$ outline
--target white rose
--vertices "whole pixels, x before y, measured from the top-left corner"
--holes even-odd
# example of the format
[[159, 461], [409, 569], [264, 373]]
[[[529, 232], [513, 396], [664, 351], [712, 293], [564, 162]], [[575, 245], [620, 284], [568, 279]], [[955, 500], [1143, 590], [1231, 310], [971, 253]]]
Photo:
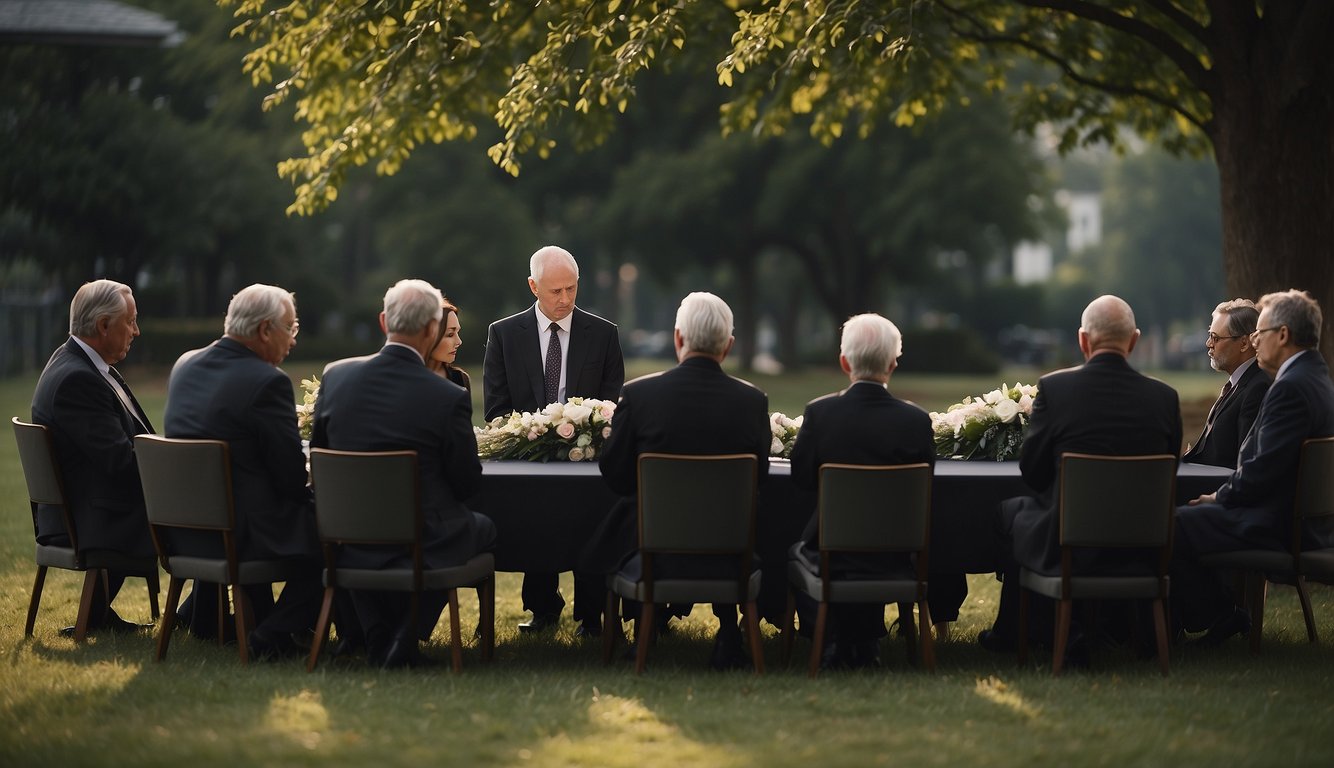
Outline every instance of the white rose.
[[603, 440], [610, 437], [612, 431], [610, 426], [609, 426], [603, 428], [602, 433]]
[[781, 454], [783, 447], [782, 441], [776, 438], [772, 440], [770, 452], [771, 455], [777, 455]]
[[556, 431], [561, 438], [567, 440], [574, 436], [576, 430], [574, 424], [567, 422], [563, 422], [557, 426]]
[[580, 448], [586, 448], [592, 443], [592, 438], [590, 434], [586, 433], [581, 433], [576, 440], [576, 445]]
[[1019, 404], [1012, 400], [1005, 398], [995, 404], [995, 412], [1002, 422], [1009, 423], [1013, 421], [1020, 413], [1020, 408]]
[[567, 404], [563, 411], [564, 418], [577, 425], [585, 424], [593, 410], [581, 404]]
[[584, 450], [578, 447], [574, 447], [569, 451], [568, 458], [569, 461], [576, 462], [584, 460]]

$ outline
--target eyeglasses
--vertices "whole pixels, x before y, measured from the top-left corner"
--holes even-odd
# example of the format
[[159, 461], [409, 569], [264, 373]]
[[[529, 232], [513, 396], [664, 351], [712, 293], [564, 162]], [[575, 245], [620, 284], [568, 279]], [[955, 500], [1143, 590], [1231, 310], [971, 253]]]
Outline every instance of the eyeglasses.
[[291, 326], [284, 326], [279, 323], [277, 326], [282, 328], [294, 339], [298, 336], [300, 328], [299, 321], [294, 321]]
[[1207, 341], [1210, 343], [1216, 343], [1222, 340], [1229, 340], [1241, 338], [1250, 335], [1248, 334], [1221, 336], [1211, 331], [1207, 333]]
[[1250, 337], [1253, 342], [1264, 333], [1278, 330], [1285, 327], [1283, 324], [1278, 326], [1273, 326], [1266, 328], [1258, 329], [1250, 334]]

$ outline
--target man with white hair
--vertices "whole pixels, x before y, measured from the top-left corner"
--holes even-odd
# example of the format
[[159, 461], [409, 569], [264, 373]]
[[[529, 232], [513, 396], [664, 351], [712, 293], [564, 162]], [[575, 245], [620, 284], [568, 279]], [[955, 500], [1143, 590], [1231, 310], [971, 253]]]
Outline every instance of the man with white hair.
[[[423, 280], [401, 280], [386, 292], [380, 322], [388, 340], [380, 352], [366, 359], [352, 360], [327, 370], [315, 408], [311, 446], [352, 451], [416, 450], [418, 457], [419, 492], [423, 518], [423, 568], [439, 568], [457, 566], [494, 545], [497, 531], [489, 518], [469, 510], [462, 502], [476, 491], [482, 474], [472, 423], [471, 399], [467, 391], [426, 368], [425, 357], [435, 345], [442, 316], [441, 291]], [[422, 593], [417, 626], [410, 626], [410, 598], [404, 593], [354, 592], [352, 596], [370, 664], [386, 667], [414, 666], [428, 663], [418, 650], [418, 640], [435, 626], [446, 599], [445, 591]], [[373, 569], [409, 565], [404, 554], [373, 547], [346, 547], [340, 562], [348, 567]]]
[[[891, 321], [877, 314], [859, 314], [846, 321], [842, 331], [839, 364], [851, 383], [846, 389], [811, 401], [804, 410], [802, 425], [791, 454], [793, 483], [815, 491], [819, 483], [819, 468], [821, 464], [891, 465], [935, 462], [934, 438], [930, 417], [913, 403], [893, 398], [887, 387], [902, 351], [901, 333]], [[831, 612], [833, 623], [832, 641], [826, 643], [821, 663], [825, 668], [878, 666], [878, 639], [884, 635], [884, 604], [837, 604]], [[870, 577], [911, 565], [905, 556], [875, 556], [843, 554], [831, 564], [839, 576], [862, 575]], [[802, 552], [806, 565], [817, 574], [820, 566], [818, 515], [813, 515], [804, 533]], [[803, 612], [803, 623], [815, 624], [809, 610]]]
[[[1104, 294], [1090, 303], [1082, 314], [1077, 343], [1086, 361], [1083, 365], [1047, 374], [1040, 379], [1027, 434], [1021, 449], [1020, 468], [1024, 480], [1038, 495], [1008, 499], [1000, 504], [998, 561], [1005, 564], [1000, 605], [993, 629], [980, 632], [979, 640], [988, 650], [1009, 651], [1017, 642], [1020, 565], [1042, 574], [1059, 574], [1060, 558], [1057, 483], [1061, 454], [1069, 452], [1109, 455], [1181, 454], [1182, 432], [1178, 394], [1169, 385], [1135, 371], [1127, 359], [1140, 337], [1131, 307], [1119, 297]], [[1074, 565], [1087, 573], [1102, 567], [1124, 567], [1125, 560], [1112, 561], [1106, 553], [1080, 552]], [[1051, 623], [1052, 602], [1035, 598], [1033, 616], [1040, 629], [1032, 636], [1050, 636], [1045, 629]], [[1088, 661], [1080, 632], [1072, 628], [1069, 661], [1076, 666]]]
[[[767, 395], [752, 384], [725, 374], [721, 365], [733, 346], [733, 313], [722, 299], [710, 293], [698, 292], [685, 296], [675, 317], [674, 344], [679, 365], [669, 370], [630, 381], [623, 388], [610, 435], [598, 463], [608, 486], [623, 497], [612, 510], [606, 524], [590, 549], [588, 563], [591, 570], [609, 573], [624, 565], [633, 573], [637, 556], [637, 467], [639, 454], [650, 452], [698, 455], [748, 453], [757, 456], [759, 478], [767, 475], [770, 438]], [[713, 605], [721, 624], [709, 664], [718, 670], [747, 666], [734, 605]], [[735, 573], [735, 563], [726, 563], [726, 573]], [[660, 572], [671, 567], [664, 562]], [[637, 631], [653, 631], [643, 626]], [[684, 567], [695, 568], [693, 561]]]
[[[102, 278], [80, 286], [70, 305], [69, 340], [54, 351], [39, 379], [32, 399], [32, 421], [49, 428], [56, 463], [63, 475], [65, 494], [82, 549], [105, 549], [132, 555], [154, 555], [133, 446], [134, 435], [154, 432], [150, 421], [113, 365], [124, 359], [134, 338], [138, 336], [137, 307], [130, 286]], [[124, 580], [124, 574], [109, 570], [95, 591], [88, 624], [90, 630], [128, 631], [140, 628], [121, 619], [110, 606]], [[42, 504], [37, 513], [36, 536], [40, 544], [70, 546], [61, 509]], [[66, 627], [61, 634], [73, 635], [73, 627]]]
[[[300, 654], [302, 648], [293, 635], [308, 635], [315, 621], [321, 596], [319, 551], [303, 453], [294, 410], [294, 393], [290, 377], [278, 367], [295, 345], [299, 327], [294, 296], [280, 287], [255, 283], [234, 294], [226, 312], [223, 336], [205, 348], [184, 353], [174, 366], [169, 382], [164, 433], [171, 438], [222, 440], [228, 442], [239, 556], [244, 559], [300, 559], [310, 565], [303, 577], [288, 581], [275, 608], [270, 585], [252, 585], [245, 588], [255, 613], [256, 625], [247, 641], [258, 659]], [[194, 636], [213, 637], [217, 631], [217, 585], [197, 583], [179, 615]], [[173, 531], [173, 540], [182, 550], [205, 556], [222, 556], [220, 537], [202, 532]]]
[[[615, 401], [624, 382], [624, 363], [615, 324], [575, 306], [580, 268], [574, 258], [566, 249], [548, 244], [531, 255], [528, 286], [535, 299], [534, 305], [512, 316], [493, 322], [488, 329], [483, 369], [484, 419], [488, 420], [514, 412], [535, 412], [554, 402], [566, 402], [571, 396]], [[532, 620], [518, 624], [522, 632], [540, 632], [556, 626], [565, 603], [558, 590], [558, 573], [525, 573], [521, 591], [524, 610], [533, 612]], [[599, 578], [575, 571], [574, 618], [581, 623], [575, 633], [594, 637], [600, 633], [604, 586]]]

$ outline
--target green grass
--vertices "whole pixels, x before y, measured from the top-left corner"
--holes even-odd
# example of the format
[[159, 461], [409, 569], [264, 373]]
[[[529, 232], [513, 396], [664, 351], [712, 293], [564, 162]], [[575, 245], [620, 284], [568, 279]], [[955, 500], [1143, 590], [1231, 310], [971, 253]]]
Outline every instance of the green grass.
[[[1116, 651], [1094, 655], [1095, 671], [1051, 679], [1040, 653], [1028, 669], [979, 649], [972, 640], [993, 618], [998, 591], [990, 576], [976, 576], [952, 641], [938, 647], [939, 670], [934, 676], [907, 666], [898, 640], [885, 641], [883, 670], [806, 678], [800, 661], [783, 668], [775, 635], [766, 627], [767, 676], [709, 673], [705, 668], [713, 617], [702, 607], [654, 649], [647, 674], [637, 678], [626, 661], [603, 668], [596, 648], [578, 643], [568, 620], [557, 635], [540, 639], [517, 635], [519, 577], [502, 573], [497, 590], [498, 651], [495, 663], [484, 666], [469, 639], [462, 676], [442, 669], [380, 673], [353, 663], [325, 663], [311, 676], [295, 661], [240, 667], [234, 650], [176, 635], [167, 661], [155, 664], [151, 636], [94, 636], [82, 647], [56, 634], [74, 618], [79, 578], [67, 572], [50, 572], [34, 638], [21, 633], [33, 575], [30, 517], [13, 439], [0, 443], [0, 766], [69, 765], [376, 765], [691, 766], [1044, 765], [1329, 765], [1334, 763], [1334, 738], [1325, 726], [1334, 716], [1334, 589], [1313, 589], [1324, 644], [1308, 646], [1292, 589], [1274, 588], [1267, 616], [1264, 651], [1252, 658], [1239, 640], [1213, 652], [1176, 652], [1170, 679], [1160, 678], [1155, 665]], [[755, 381], [773, 393], [774, 408], [798, 412], [806, 399], [841, 386], [833, 373], [804, 373]], [[894, 379], [908, 396], [935, 407], [999, 382], [910, 376]], [[33, 378], [0, 381], [0, 413], [27, 416]], [[138, 371], [130, 380], [152, 417], [161, 417], [163, 381]], [[116, 606], [130, 620], [149, 620], [142, 581], [128, 582]], [[428, 653], [444, 660], [447, 623], [441, 623]], [[463, 596], [465, 634], [476, 621], [475, 599]]]

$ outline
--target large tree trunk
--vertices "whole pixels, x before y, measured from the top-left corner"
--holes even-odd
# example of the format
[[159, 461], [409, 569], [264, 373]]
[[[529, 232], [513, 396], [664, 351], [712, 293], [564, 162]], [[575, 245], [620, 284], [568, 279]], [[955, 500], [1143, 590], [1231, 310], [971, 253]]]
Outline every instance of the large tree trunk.
[[1334, 370], [1334, 69], [1327, 56], [1309, 45], [1312, 31], [1323, 40], [1331, 14], [1327, 10], [1305, 17], [1281, 3], [1268, 5], [1264, 20], [1219, 13], [1213, 26], [1220, 36], [1213, 101], [1214, 119], [1210, 132], [1220, 176], [1224, 266], [1229, 295], [1256, 298], [1267, 292], [1297, 288], [1307, 291], [1321, 303], [1324, 320], [1321, 337], [1321, 352]]

